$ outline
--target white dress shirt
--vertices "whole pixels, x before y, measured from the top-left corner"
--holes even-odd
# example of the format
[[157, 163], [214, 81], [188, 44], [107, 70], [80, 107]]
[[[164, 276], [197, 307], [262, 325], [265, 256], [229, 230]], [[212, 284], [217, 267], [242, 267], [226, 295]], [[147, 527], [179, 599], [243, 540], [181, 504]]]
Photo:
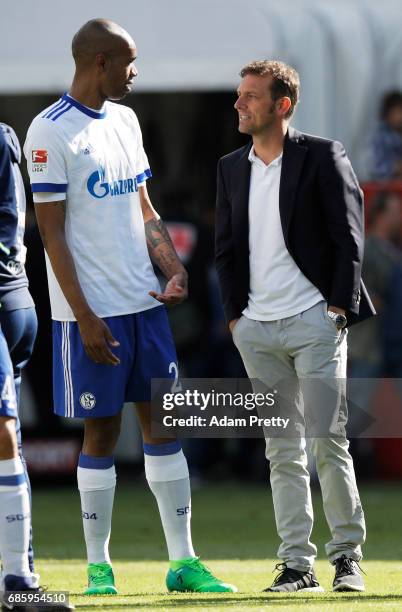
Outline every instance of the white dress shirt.
[[249, 197], [249, 246], [250, 268], [250, 287], [248, 305], [243, 313], [247, 318], [263, 321], [270, 321], [293, 316], [310, 308], [320, 301], [324, 299], [320, 292], [304, 275], [287, 250], [283, 235], [279, 207], [279, 191], [282, 162], [282, 154], [267, 165], [255, 155], [253, 146], [248, 157], [252, 164]]

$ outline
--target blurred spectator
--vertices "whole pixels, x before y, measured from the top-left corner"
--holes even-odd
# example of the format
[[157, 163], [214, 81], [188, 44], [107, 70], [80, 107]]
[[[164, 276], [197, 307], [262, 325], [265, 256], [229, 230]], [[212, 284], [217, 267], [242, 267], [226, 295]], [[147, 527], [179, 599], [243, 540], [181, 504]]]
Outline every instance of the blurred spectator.
[[397, 285], [402, 285], [402, 252], [399, 246], [401, 233], [402, 211], [402, 200], [400, 195], [392, 192], [380, 192], [373, 201], [370, 213], [370, 221], [369, 232], [366, 240], [362, 274], [379, 316], [350, 329], [349, 351], [352, 362], [351, 375], [356, 378], [366, 378], [383, 376], [385, 371], [390, 347], [387, 343], [392, 342], [393, 348], [393, 353], [398, 352], [402, 359], [402, 327], [399, 320], [397, 325], [390, 330], [390, 317], [395, 320], [395, 312], [398, 317], [402, 309], [402, 292]]
[[351, 446], [360, 476], [371, 476], [377, 472], [383, 453], [380, 444], [385, 443], [389, 450], [393, 444], [393, 440], [373, 440], [365, 438], [355, 439], [375, 415], [375, 398], [383, 377], [395, 377], [402, 376], [402, 326], [400, 320], [402, 309], [402, 252], [399, 247], [401, 234], [402, 204], [401, 196], [392, 192], [380, 192], [375, 197], [370, 210], [369, 231], [366, 240], [362, 274], [379, 316], [352, 327], [349, 332], [350, 379], [356, 379], [349, 382], [349, 431], [351, 435]]
[[380, 112], [380, 118], [381, 122], [375, 133], [371, 144], [370, 157], [370, 176], [374, 180], [402, 179], [402, 92], [398, 91], [391, 91], [384, 95], [381, 105]]

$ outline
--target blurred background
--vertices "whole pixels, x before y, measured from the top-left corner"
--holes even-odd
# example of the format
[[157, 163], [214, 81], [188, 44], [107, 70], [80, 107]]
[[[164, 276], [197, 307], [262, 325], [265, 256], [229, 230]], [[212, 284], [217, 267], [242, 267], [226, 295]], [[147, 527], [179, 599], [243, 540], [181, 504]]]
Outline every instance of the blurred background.
[[[2, 7], [0, 26], [0, 120], [14, 127], [22, 146], [28, 126], [36, 115], [68, 89], [74, 72], [70, 49], [72, 36], [86, 20], [96, 17], [112, 18], [128, 30], [138, 45], [138, 74], [133, 93], [123, 101], [137, 112], [153, 174], [148, 186], [154, 205], [163, 217], [190, 276], [190, 300], [169, 312], [177, 347], [182, 377], [237, 377], [246, 375], [223, 319], [213, 261], [215, 174], [219, 157], [248, 142], [238, 131], [234, 105], [241, 66], [254, 59], [280, 59], [297, 68], [301, 78], [301, 100], [292, 124], [298, 129], [343, 142], [365, 192], [367, 240], [363, 276], [380, 316], [350, 331], [349, 375], [355, 379], [374, 379], [358, 388], [358, 402], [374, 415], [384, 414], [391, 404], [400, 416], [402, 403], [397, 379], [402, 378], [402, 224], [402, 37], [400, 0], [281, 0], [168, 0], [127, 0], [56, 3], [50, 0], [20, 1]], [[34, 354], [24, 373], [21, 406], [25, 454], [33, 480], [74, 478], [82, 424], [56, 418], [52, 411], [51, 324], [43, 250], [37, 229], [24, 160], [22, 166], [27, 196], [27, 270], [40, 324]], [[227, 478], [249, 481], [267, 481], [263, 440], [192, 440], [184, 442], [194, 481]], [[358, 478], [402, 479], [402, 440], [397, 438], [351, 440]], [[122, 434], [116, 456], [122, 467], [142, 474], [142, 448], [131, 406], [126, 406]]]

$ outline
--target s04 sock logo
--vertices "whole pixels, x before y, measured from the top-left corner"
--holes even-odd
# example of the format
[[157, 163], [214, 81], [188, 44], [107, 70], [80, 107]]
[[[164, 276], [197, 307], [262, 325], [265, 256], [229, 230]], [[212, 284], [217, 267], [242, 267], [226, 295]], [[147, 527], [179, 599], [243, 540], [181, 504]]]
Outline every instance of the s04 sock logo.
[[97, 520], [97, 516], [95, 512], [90, 514], [91, 513], [86, 512], [82, 512], [82, 518], [92, 520]]
[[186, 507], [179, 508], [176, 510], [177, 514], [177, 516], [182, 516], [188, 514], [190, 511], [190, 506], [186, 506]]
[[5, 517], [7, 522], [10, 523], [17, 521], [22, 521], [30, 518], [30, 514], [29, 513], [27, 514], [18, 514], [8, 515]]

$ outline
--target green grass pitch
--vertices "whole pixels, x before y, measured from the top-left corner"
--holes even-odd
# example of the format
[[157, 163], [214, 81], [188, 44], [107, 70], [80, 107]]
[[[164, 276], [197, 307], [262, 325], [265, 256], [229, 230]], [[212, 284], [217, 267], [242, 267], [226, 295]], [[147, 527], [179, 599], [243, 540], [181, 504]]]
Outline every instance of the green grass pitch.
[[81, 595], [86, 583], [86, 564], [78, 495], [76, 489], [34, 490], [34, 537], [37, 570], [41, 575], [41, 582], [52, 590], [69, 590], [77, 610], [125, 611], [139, 609], [164, 611], [169, 609], [215, 611], [223, 610], [276, 609], [284, 612], [295, 611], [338, 612], [402, 611], [402, 495], [400, 483], [364, 486], [361, 491], [368, 527], [368, 535], [363, 563], [367, 590], [362, 594], [335, 594], [330, 591], [334, 571], [325, 559], [324, 544], [329, 538], [318, 491], [314, 496], [316, 521], [313, 539], [318, 547], [317, 576], [327, 593], [284, 596], [261, 592], [272, 581], [278, 543], [274, 524], [271, 495], [268, 487], [249, 486], [242, 484], [207, 485], [193, 493], [193, 539], [197, 553], [218, 576], [239, 586], [239, 594], [167, 594], [164, 582], [167, 566], [165, 545], [155, 502], [144, 481], [144, 485], [123, 483], [117, 486], [111, 542], [111, 550], [119, 596], [87, 597]]

